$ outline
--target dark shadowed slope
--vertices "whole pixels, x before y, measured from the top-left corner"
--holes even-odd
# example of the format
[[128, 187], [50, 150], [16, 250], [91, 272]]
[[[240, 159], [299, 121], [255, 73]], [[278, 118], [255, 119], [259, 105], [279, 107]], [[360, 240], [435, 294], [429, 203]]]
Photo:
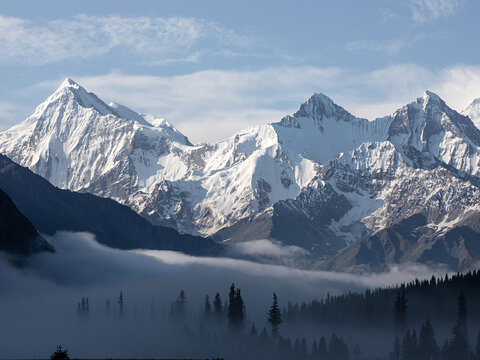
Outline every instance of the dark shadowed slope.
[[26, 255], [37, 252], [44, 251], [54, 251], [52, 246], [44, 239], [40, 236], [35, 228], [32, 224], [18, 209], [6, 193], [0, 190], [0, 250], [8, 252], [8, 253]]
[[181, 251], [186, 253], [200, 255], [212, 255], [220, 253], [222, 248], [211, 239], [179, 234], [176, 230], [153, 225], [128, 207], [122, 205], [113, 200], [102, 198], [89, 194], [83, 194], [57, 188], [44, 179], [25, 168], [13, 162], [5, 156], [0, 155], [0, 186], [12, 199], [21, 212], [27, 217], [40, 232], [50, 235], [62, 230], [69, 231], [85, 231], [95, 234], [97, 241], [110, 247], [122, 249], [132, 249], [139, 248]]
[[318, 268], [324, 270], [347, 271], [353, 272], [362, 270], [385, 271], [390, 266], [403, 263], [413, 263], [418, 262], [433, 265], [443, 264], [454, 270], [459, 270], [466, 267], [477, 259], [480, 255], [480, 216], [478, 212], [472, 212], [452, 228], [440, 233], [436, 233], [427, 226], [429, 213], [426, 209], [425, 212], [416, 214], [402, 220], [390, 227], [381, 230], [369, 237], [355, 244], [338, 255], [320, 263]]

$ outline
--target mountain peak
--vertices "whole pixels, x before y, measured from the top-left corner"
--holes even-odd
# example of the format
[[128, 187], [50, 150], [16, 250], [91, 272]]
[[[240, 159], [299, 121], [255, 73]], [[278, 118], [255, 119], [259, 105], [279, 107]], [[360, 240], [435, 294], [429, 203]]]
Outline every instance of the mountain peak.
[[69, 77], [66, 77], [63, 82], [59, 85], [55, 92], [49, 97], [51, 98], [55, 98], [60, 95], [65, 93], [65, 90], [69, 90], [75, 94], [82, 93], [94, 95], [90, 93], [88, 93], [86, 89]]
[[62, 83], [60, 84], [56, 90], [52, 95], [53, 96], [64, 93], [67, 89], [71, 91], [82, 90], [86, 93], [87, 91], [80, 85], [72, 79], [70, 77], [66, 77]]
[[349, 120], [354, 117], [347, 111], [342, 107], [333, 102], [334, 101], [323, 93], [314, 93], [306, 102], [301, 105], [299, 110], [294, 114], [294, 117], [298, 117], [313, 118], [318, 120], [322, 120], [324, 118], [335, 118], [340, 119]]
[[321, 102], [325, 103], [334, 104], [333, 100], [325, 94], [321, 92], [319, 93], [315, 92], [309, 99], [307, 102], [315, 101], [317, 102]]
[[74, 81], [74, 80], [67, 76], [60, 86], [60, 88], [65, 87], [75, 86], [79, 86], [79, 84]]
[[54, 107], [58, 106], [58, 101], [65, 103], [75, 102], [84, 108], [92, 108], [104, 116], [110, 114], [120, 117], [114, 108], [109, 106], [101, 100], [98, 96], [91, 92], [89, 92], [83, 87], [69, 77], [66, 77], [54, 93], [42, 104], [36, 110], [42, 112], [51, 104], [55, 104]]
[[422, 98], [424, 104], [431, 103], [429, 102], [440, 104], [444, 104], [444, 101], [435, 93], [428, 90], [426, 90], [423, 95]]

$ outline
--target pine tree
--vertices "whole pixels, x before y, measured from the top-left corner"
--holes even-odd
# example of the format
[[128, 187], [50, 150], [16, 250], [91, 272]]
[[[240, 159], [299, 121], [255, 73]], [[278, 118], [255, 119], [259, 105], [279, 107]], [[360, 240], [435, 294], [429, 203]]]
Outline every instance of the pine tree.
[[452, 338], [448, 345], [448, 354], [449, 358], [454, 359], [467, 359], [470, 353], [470, 348], [468, 340], [467, 326], [467, 322], [466, 317], [467, 316], [466, 301], [463, 291], [458, 298], [458, 307], [457, 320], [453, 327], [452, 332]]
[[69, 354], [67, 349], [64, 350], [61, 345], [58, 345], [56, 351], [50, 356], [50, 360], [70, 360]]
[[232, 282], [228, 296], [229, 300], [228, 309], [228, 317], [230, 329], [236, 326], [236, 317], [235, 296], [235, 286]]
[[211, 315], [211, 306], [209, 298], [209, 297], [208, 293], [205, 298], [204, 311], [205, 316], [207, 316], [207, 317]]
[[245, 315], [245, 305], [243, 299], [241, 295], [241, 289], [237, 288], [235, 296], [235, 303], [236, 313], [237, 323], [237, 327], [243, 327], [244, 323]]
[[467, 338], [468, 336], [467, 318], [467, 314], [466, 299], [464, 294], [462, 290], [458, 298], [458, 309], [457, 318], [458, 326], [463, 333], [464, 333]]
[[213, 312], [219, 316], [221, 316], [223, 310], [222, 305], [222, 301], [219, 293], [217, 292], [214, 299], [213, 304]]
[[89, 314], [89, 302], [88, 297], [82, 297], [81, 301], [77, 305], [77, 313], [84, 316]]
[[318, 360], [327, 360], [328, 356], [328, 350], [326, 338], [322, 336], [319, 341], [318, 350]]
[[186, 310], [187, 303], [186, 299], [186, 295], [184, 290], [181, 290], [176, 300], [175, 301], [172, 305], [172, 314], [175, 320], [177, 320], [184, 317]]
[[124, 310], [124, 301], [123, 292], [120, 292], [118, 303], [119, 305], [119, 315], [120, 317], [123, 316]]
[[407, 304], [407, 300], [405, 296], [405, 292], [397, 292], [397, 297], [394, 303], [394, 327], [397, 335], [402, 333], [406, 329], [407, 325], [407, 311], [408, 307]]
[[343, 338], [339, 337], [334, 333], [333, 333], [330, 340], [328, 355], [328, 359], [331, 360], [349, 360], [349, 352], [348, 347], [344, 341]]
[[237, 330], [243, 327], [244, 323], [245, 313], [245, 307], [244, 302], [241, 295], [241, 290], [235, 287], [233, 283], [231, 284], [229, 295], [228, 315], [229, 323], [229, 328]]
[[419, 337], [418, 345], [419, 355], [421, 359], [425, 359], [429, 360], [433, 359], [437, 359], [439, 355], [439, 350], [435, 339], [435, 335], [433, 327], [428, 319], [422, 326], [420, 330]]
[[268, 322], [270, 323], [273, 336], [278, 337], [279, 332], [279, 328], [282, 322], [282, 319], [280, 309], [278, 304], [278, 300], [277, 296], [274, 292], [273, 295], [273, 303], [269, 311], [268, 316]]

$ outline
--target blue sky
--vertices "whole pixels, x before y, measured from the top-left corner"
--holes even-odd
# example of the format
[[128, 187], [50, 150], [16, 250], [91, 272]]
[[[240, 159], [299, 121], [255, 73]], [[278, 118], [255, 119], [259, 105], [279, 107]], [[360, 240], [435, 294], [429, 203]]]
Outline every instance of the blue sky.
[[238, 1], [41, 1], [3, 0], [0, 6], [0, 128], [4, 129], [24, 119], [68, 76], [105, 100], [119, 102], [138, 111], [166, 118], [194, 142], [221, 140], [250, 125], [274, 121], [292, 112], [314, 92], [323, 92], [355, 115], [370, 118], [386, 115], [430, 89], [443, 97], [454, 109], [461, 110], [480, 95], [480, 49], [478, 45], [480, 2], [475, 0], [434, 0]]

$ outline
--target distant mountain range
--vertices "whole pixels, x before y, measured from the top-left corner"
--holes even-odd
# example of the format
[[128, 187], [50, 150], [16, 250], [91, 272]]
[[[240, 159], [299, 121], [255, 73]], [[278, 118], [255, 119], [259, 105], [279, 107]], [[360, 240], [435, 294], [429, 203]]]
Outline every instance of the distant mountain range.
[[477, 225], [480, 212], [480, 130], [476, 127], [480, 122], [480, 100], [476, 100], [462, 113], [456, 112], [434, 93], [429, 92], [391, 115], [371, 121], [354, 116], [322, 94], [315, 94], [294, 114], [275, 123], [251, 127], [219, 143], [195, 145], [165, 120], [155, 119], [149, 122], [146, 117], [118, 104], [107, 104], [69, 78], [23, 122], [0, 134], [0, 152], [61, 188], [113, 199], [130, 207], [153, 224], [171, 227], [185, 234], [208, 236], [225, 243], [267, 238], [308, 250], [315, 268], [340, 270], [381, 269], [393, 264], [408, 262], [443, 263], [457, 269], [480, 253], [480, 230]]

